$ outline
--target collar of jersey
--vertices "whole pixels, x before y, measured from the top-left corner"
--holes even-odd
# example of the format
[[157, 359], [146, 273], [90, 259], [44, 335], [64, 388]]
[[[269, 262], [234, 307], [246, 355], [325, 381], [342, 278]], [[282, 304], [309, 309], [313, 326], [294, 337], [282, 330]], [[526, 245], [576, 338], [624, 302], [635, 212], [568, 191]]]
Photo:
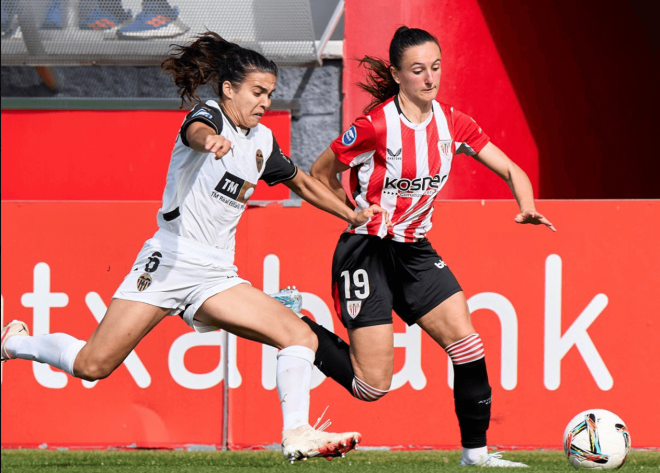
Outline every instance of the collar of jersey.
[[212, 100], [208, 100], [206, 104], [218, 109], [219, 109], [228, 122], [232, 127], [240, 136], [247, 137], [251, 130], [248, 128], [246, 133], [244, 133], [240, 130], [238, 128], [232, 120], [225, 111], [223, 106]]
[[418, 130], [424, 129], [429, 124], [433, 117], [433, 102], [432, 105], [431, 112], [427, 118], [421, 123], [417, 124], [410, 121], [405, 115], [402, 110], [400, 106], [399, 99], [398, 95], [394, 95], [394, 102], [402, 122], [411, 129]]

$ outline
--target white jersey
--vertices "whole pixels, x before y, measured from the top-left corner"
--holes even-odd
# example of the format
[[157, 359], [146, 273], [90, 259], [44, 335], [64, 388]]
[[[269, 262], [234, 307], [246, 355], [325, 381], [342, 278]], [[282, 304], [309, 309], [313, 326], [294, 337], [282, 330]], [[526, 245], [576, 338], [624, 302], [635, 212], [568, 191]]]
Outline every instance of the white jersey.
[[[283, 155], [270, 129], [260, 124], [246, 132], [234, 124], [215, 101], [209, 101], [204, 104], [197, 104], [185, 118], [173, 149], [162, 206], [158, 214], [158, 226], [173, 234], [220, 249], [234, 251], [236, 226], [260, 178], [271, 186], [292, 179], [297, 173], [297, 168], [288, 157]], [[222, 159], [216, 159], [213, 153], [199, 152], [189, 147], [185, 136], [188, 125], [198, 120], [214, 129], [231, 142], [232, 148]]]

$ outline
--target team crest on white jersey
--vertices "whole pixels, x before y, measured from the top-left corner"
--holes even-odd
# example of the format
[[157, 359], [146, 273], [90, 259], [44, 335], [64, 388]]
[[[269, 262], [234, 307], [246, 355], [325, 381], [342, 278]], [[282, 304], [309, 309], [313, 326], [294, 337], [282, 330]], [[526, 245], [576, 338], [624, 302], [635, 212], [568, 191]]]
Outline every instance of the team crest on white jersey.
[[257, 165], [257, 169], [260, 173], [263, 166], [263, 162], [264, 160], [262, 151], [259, 148], [256, 152], [256, 157], [255, 157]]
[[448, 160], [451, 159], [451, 152], [452, 140], [439, 140], [438, 142], [438, 146], [441, 156], [444, 160]]
[[349, 315], [354, 319], [356, 318], [359, 313], [361, 309], [361, 307], [362, 301], [347, 301], [347, 307]]

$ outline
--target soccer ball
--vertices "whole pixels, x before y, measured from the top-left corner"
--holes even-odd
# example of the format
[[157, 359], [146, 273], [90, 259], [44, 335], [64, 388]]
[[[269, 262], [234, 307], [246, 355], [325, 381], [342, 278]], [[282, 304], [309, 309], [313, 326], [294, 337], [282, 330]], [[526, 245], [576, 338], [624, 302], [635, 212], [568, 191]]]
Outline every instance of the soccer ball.
[[564, 433], [563, 442], [564, 450], [571, 465], [577, 469], [583, 468], [588, 469], [611, 469], [620, 468], [624, 463], [630, 451], [631, 445], [630, 435], [624, 422], [614, 413], [601, 409], [592, 409], [583, 412], [574, 417], [568, 424]]

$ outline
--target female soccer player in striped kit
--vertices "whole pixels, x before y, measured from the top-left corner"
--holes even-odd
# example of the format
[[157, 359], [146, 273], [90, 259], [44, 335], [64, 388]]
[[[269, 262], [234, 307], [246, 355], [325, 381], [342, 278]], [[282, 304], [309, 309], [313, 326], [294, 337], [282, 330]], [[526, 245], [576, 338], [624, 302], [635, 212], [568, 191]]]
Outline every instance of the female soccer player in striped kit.
[[464, 448], [461, 465], [520, 467], [526, 465], [501, 459], [500, 455], [487, 453], [486, 434], [490, 417], [491, 396], [482, 343], [472, 325], [465, 297], [453, 274], [425, 237], [431, 226], [434, 200], [447, 181], [454, 156], [460, 154], [472, 156], [507, 182], [520, 206], [520, 213], [514, 218], [517, 223], [540, 224], [555, 229], [535, 208], [531, 183], [524, 172], [493, 144], [474, 120], [450, 106], [435, 101], [441, 77], [441, 50], [436, 38], [424, 30], [400, 27], [393, 38], [389, 50], [390, 64], [366, 56], [361, 62], [371, 71], [366, 84], [360, 85], [374, 97], [364, 114], [317, 159], [310, 172], [349, 206], [353, 207], [336, 175], [350, 168], [350, 189], [359, 210], [377, 203], [391, 215], [391, 227], [378, 215], [362, 226], [351, 225], [341, 236], [334, 255], [332, 269], [333, 296], [337, 312], [349, 332], [350, 349], [308, 319], [304, 319], [319, 336], [316, 364], [361, 400], [374, 401], [388, 393], [393, 375], [393, 341], [392, 308], [409, 325], [416, 323], [444, 348], [453, 362], [455, 404]]
[[293, 312], [240, 278], [233, 264], [236, 226], [259, 179], [271, 185], [282, 182], [308, 202], [359, 227], [381, 210], [377, 205], [355, 211], [348, 208], [323, 185], [297, 168], [281, 151], [271, 131], [259, 123], [270, 104], [278, 73], [277, 66], [256, 52], [226, 41], [215, 33], [207, 32], [190, 45], [177, 47], [162, 68], [172, 75], [183, 100], [199, 101], [195, 90], [208, 82], [220, 99], [196, 104], [184, 120], [174, 145], [161, 209], [158, 214], [158, 231], [144, 246], [128, 275], [115, 294], [103, 320], [87, 342], [62, 333], [29, 336], [26, 324], [15, 320], [2, 330], [1, 361], [17, 358], [47, 363], [81, 379], [95, 380], [107, 377], [120, 365], [142, 339], [167, 315], [180, 315], [189, 326], [200, 332], [224, 329], [239, 336], [278, 347], [277, 384], [284, 419], [282, 453], [291, 461], [319, 455], [329, 457], [341, 455], [354, 448], [361, 436], [355, 432], [336, 434], [318, 431], [309, 426], [309, 395], [317, 340], [312, 331]]

